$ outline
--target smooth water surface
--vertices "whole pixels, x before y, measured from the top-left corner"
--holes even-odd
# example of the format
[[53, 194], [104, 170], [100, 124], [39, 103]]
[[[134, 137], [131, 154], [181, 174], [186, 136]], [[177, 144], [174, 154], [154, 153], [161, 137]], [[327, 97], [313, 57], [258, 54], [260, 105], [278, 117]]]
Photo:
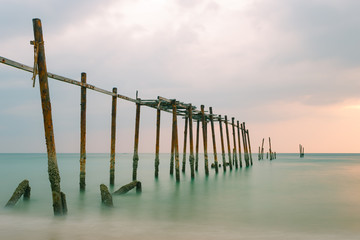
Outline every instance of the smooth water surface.
[[[360, 154], [306, 154], [302, 160], [297, 154], [278, 154], [278, 158], [272, 161], [266, 160], [259, 161], [253, 156], [254, 166], [247, 168], [228, 170], [224, 173], [221, 169], [217, 175], [212, 168], [208, 177], [204, 176], [204, 165], [201, 157], [195, 180], [191, 180], [188, 164], [185, 173], [181, 173], [181, 183], [176, 183], [175, 178], [169, 175], [169, 154], [160, 154], [160, 174], [158, 179], [154, 179], [154, 154], [140, 154], [138, 178], [142, 183], [143, 192], [137, 195], [134, 190], [122, 196], [113, 196], [114, 208], [110, 209], [101, 206], [99, 184], [109, 184], [109, 154], [88, 154], [86, 168], [86, 192], [79, 193], [79, 154], [58, 154], [58, 161], [61, 177], [61, 187], [67, 198], [69, 212], [66, 217], [53, 217], [50, 189], [47, 172], [47, 154], [0, 154], [0, 203], [4, 206], [19, 183], [24, 179], [28, 179], [31, 187], [31, 199], [27, 203], [21, 199], [13, 209], [0, 208], [0, 239], [97, 239], [105, 237], [109, 239], [294, 239], [360, 239]], [[132, 154], [116, 154], [115, 186], [111, 192], [132, 181]]]

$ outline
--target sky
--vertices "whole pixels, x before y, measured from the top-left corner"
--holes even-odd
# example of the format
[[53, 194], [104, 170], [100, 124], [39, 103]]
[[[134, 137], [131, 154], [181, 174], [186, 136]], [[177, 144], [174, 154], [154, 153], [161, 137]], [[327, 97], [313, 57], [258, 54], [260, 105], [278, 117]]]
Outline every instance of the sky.
[[[358, 153], [360, 148], [360, 80], [360, 17], [358, 13], [360, 2], [356, 0], [197, 0], [82, 0], [76, 1], [30, 0], [0, 0], [0, 56], [33, 66], [33, 48], [28, 42], [33, 39], [32, 18], [40, 18], [42, 22], [48, 71], [80, 81], [81, 72], [86, 72], [88, 83], [107, 90], [117, 87], [120, 94], [134, 98], [137, 90], [141, 99], [156, 99], [158, 95], [198, 106], [213, 107], [214, 112], [246, 123], [250, 133], [252, 151], [257, 152], [263, 138], [271, 137], [273, 152], [297, 153], [299, 144], [304, 146], [305, 152], [320, 153]], [[46, 152], [40, 98], [38, 87], [32, 88], [31, 74], [0, 64], [0, 152]], [[80, 88], [49, 79], [50, 92], [57, 152], [80, 152]], [[87, 119], [87, 152], [110, 152], [111, 97], [88, 90]], [[116, 152], [132, 152], [134, 139], [135, 107], [134, 103], [118, 100]], [[154, 152], [156, 110], [142, 106], [140, 128], [140, 152]], [[170, 152], [171, 114], [162, 113], [160, 152]], [[184, 121], [179, 118], [180, 146], [182, 151]], [[216, 122], [217, 150], [220, 150], [218, 126]], [[211, 138], [207, 143], [211, 152]]]

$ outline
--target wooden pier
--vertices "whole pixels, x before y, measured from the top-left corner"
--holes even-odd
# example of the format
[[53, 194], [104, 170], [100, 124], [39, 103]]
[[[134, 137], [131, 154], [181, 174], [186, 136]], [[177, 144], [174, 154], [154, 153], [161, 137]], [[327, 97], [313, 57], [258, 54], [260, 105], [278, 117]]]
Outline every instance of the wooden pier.
[[[136, 108], [134, 141], [132, 181], [138, 181], [137, 169], [140, 160], [138, 155], [140, 132], [140, 116], [142, 107], [148, 107], [156, 110], [156, 123], [155, 158], [154, 165], [156, 178], [159, 174], [160, 126], [161, 112], [172, 114], [172, 122], [170, 170], [170, 174], [175, 174], [176, 181], [180, 182], [179, 141], [178, 117], [185, 120], [182, 169], [184, 173], [186, 164], [190, 163], [191, 178], [195, 179], [195, 172], [198, 171], [199, 153], [200, 123], [202, 130], [205, 175], [209, 176], [209, 156], [207, 151], [208, 143], [208, 123], [210, 123], [212, 143], [215, 175], [219, 173], [219, 165], [217, 157], [215, 123], [218, 123], [220, 135], [222, 163], [223, 172], [225, 172], [228, 165], [231, 171], [233, 166], [243, 168], [242, 159], [244, 159], [246, 168], [253, 164], [252, 160], [249, 130], [245, 126], [245, 122], [240, 123], [233, 116], [229, 122], [227, 115], [221, 115], [213, 113], [213, 108], [209, 107], [209, 112], [205, 111], [205, 106], [201, 105], [200, 109], [189, 103], [185, 103], [175, 99], [170, 99], [159, 96], [154, 99], [135, 99], [119, 94], [115, 86], [111, 91], [102, 89], [88, 83], [86, 73], [82, 73], [80, 81], [72, 79], [48, 72], [46, 67], [44, 43], [40, 19], [33, 19], [35, 41], [33, 41], [35, 58], [34, 67], [29, 66], [0, 56], [1, 63], [24, 71], [33, 73], [34, 81], [37, 74], [39, 75], [39, 82], [44, 120], [44, 126], [48, 157], [48, 169], [55, 215], [65, 215], [67, 210], [65, 198], [65, 194], [60, 191], [60, 174], [57, 165], [49, 89], [48, 78], [74, 85], [80, 87], [80, 102], [81, 106], [80, 113], [80, 191], [86, 191], [86, 119], [87, 89], [111, 96], [112, 107], [111, 116], [111, 132], [109, 185], [114, 187], [115, 179], [115, 159], [116, 127], [117, 103], [118, 99], [134, 103]], [[228, 157], [226, 158], [223, 130], [223, 124], [225, 124], [225, 129]], [[193, 126], [196, 122], [195, 157], [194, 152]], [[187, 140], [189, 140], [189, 160], [187, 160], [186, 151]], [[233, 140], [231, 144], [229, 133], [229, 126], [232, 127]], [[102, 195], [107, 195], [107, 189], [102, 185]], [[241, 138], [243, 147], [241, 150]]]

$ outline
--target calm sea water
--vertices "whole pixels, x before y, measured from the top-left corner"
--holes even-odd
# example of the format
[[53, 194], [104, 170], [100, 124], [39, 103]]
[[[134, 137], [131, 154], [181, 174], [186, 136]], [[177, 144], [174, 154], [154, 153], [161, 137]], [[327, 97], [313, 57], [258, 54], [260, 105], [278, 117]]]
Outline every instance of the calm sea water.
[[[0, 208], [0, 239], [101, 239], [243, 239], [360, 239], [360, 154], [307, 154], [304, 159], [300, 159], [297, 154], [278, 154], [278, 159], [272, 161], [266, 160], [258, 161], [254, 154], [254, 166], [216, 174], [212, 169], [209, 177], [205, 177], [203, 162], [201, 158], [195, 180], [191, 180], [188, 165], [185, 174], [181, 173], [181, 182], [177, 184], [173, 176], [169, 176], [169, 154], [160, 155], [160, 175], [158, 179], [154, 179], [154, 154], [140, 154], [138, 178], [142, 183], [143, 192], [137, 195], [134, 190], [125, 195], [113, 197], [114, 209], [107, 209], [101, 206], [99, 184], [109, 184], [109, 154], [87, 154], [87, 187], [85, 193], [79, 193], [79, 154], [58, 154], [58, 163], [60, 170], [62, 191], [66, 194], [69, 212], [67, 217], [54, 218], [52, 210], [50, 188], [47, 172], [47, 154], [0, 154], [0, 203], [4, 206], [19, 183], [24, 179], [28, 179], [32, 188], [30, 202], [25, 202], [21, 199], [13, 209]], [[132, 154], [116, 154], [116, 173], [114, 190], [131, 181], [132, 175]]]

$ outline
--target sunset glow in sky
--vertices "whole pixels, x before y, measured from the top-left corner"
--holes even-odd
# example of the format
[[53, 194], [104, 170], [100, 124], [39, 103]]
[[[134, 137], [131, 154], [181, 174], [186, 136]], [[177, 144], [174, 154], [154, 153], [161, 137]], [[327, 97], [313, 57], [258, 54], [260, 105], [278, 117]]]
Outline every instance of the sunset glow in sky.
[[[134, 97], [137, 89], [142, 99], [154, 99], [158, 96], [175, 99], [198, 106], [213, 107], [215, 113], [245, 121], [250, 132], [252, 148], [255, 153], [263, 138], [271, 137], [273, 149], [278, 152], [297, 152], [300, 142], [305, 148], [305, 152], [345, 152], [358, 153], [360, 149], [360, 14], [360, 2], [355, 0], [338, 1], [334, 0], [242, 0], [150, 0], [90, 1], [0, 0], [0, 28], [1, 34], [0, 55], [31, 66], [33, 62], [33, 48], [28, 42], [33, 39], [32, 18], [41, 18], [43, 26], [48, 71], [64, 76], [79, 80], [81, 72], [87, 72], [88, 83], [109, 90], [117, 86], [119, 94]], [[38, 86], [32, 89], [31, 74], [0, 64], [0, 152], [45, 152], [45, 147], [41, 108]], [[80, 88], [49, 79], [57, 152], [79, 152], [80, 125]], [[88, 91], [87, 130], [87, 152], [110, 152], [110, 129], [111, 97]], [[135, 105], [119, 100], [118, 105], [117, 139], [116, 152], [132, 152], [135, 116]], [[141, 118], [140, 152], [154, 152], [156, 111], [143, 106]], [[164, 113], [162, 117], [161, 142], [160, 152], [169, 152], [171, 115]], [[181, 134], [184, 123], [179, 118]]]

